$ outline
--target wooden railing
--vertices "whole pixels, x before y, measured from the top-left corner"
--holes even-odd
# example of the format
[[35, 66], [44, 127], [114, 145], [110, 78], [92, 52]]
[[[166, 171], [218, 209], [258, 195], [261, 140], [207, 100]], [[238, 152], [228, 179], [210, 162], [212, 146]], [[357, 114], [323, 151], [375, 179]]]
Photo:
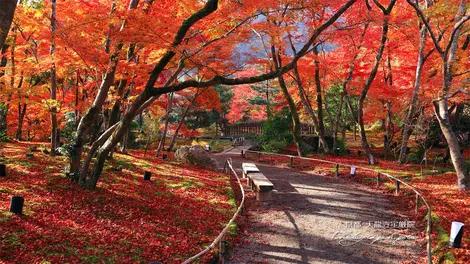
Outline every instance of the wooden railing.
[[[223, 130], [225, 136], [242, 136], [257, 135], [261, 135], [263, 131], [263, 126], [266, 120], [259, 120], [253, 121], [242, 122], [226, 125]], [[300, 131], [301, 135], [312, 135], [315, 133], [315, 129], [313, 123], [301, 122], [300, 127]]]
[[387, 177], [387, 179], [395, 183], [395, 191], [397, 195], [400, 193], [400, 189], [401, 185], [405, 186], [414, 192], [416, 196], [415, 201], [416, 199], [415, 212], [418, 213], [418, 207], [419, 209], [420, 200], [422, 200], [427, 210], [427, 225], [426, 229], [427, 251], [427, 258], [428, 264], [432, 264], [432, 244], [431, 237], [432, 225], [431, 208], [430, 206], [421, 193], [408, 183], [389, 174], [372, 169], [353, 165], [318, 159], [287, 155], [272, 153], [253, 151], [247, 150], [249, 151], [241, 152], [242, 157], [248, 158], [246, 154], [252, 154], [256, 156], [260, 162], [262, 155], [267, 156], [280, 156], [284, 157], [289, 158], [289, 165], [291, 168], [295, 166], [294, 161], [297, 160], [305, 160], [324, 163], [331, 164], [334, 166], [336, 176], [339, 176], [339, 167], [346, 167], [350, 168], [354, 167], [358, 170], [367, 171], [376, 174], [377, 186], [379, 186], [382, 181], [382, 175]]
[[243, 186], [240, 179], [237, 174], [233, 167], [231, 158], [230, 158], [225, 161], [223, 172], [229, 174], [229, 179], [231, 180], [233, 175], [236, 179], [241, 192], [241, 200], [236, 212], [234, 214], [230, 220], [219, 234], [208, 247], [201, 251], [197, 254], [189, 258], [182, 263], [185, 264], [190, 263], [198, 259], [213, 249], [219, 244], [219, 254], [222, 259], [225, 252], [225, 240], [224, 238], [230, 227], [236, 220], [237, 218], [243, 211], [245, 200], [245, 194]]

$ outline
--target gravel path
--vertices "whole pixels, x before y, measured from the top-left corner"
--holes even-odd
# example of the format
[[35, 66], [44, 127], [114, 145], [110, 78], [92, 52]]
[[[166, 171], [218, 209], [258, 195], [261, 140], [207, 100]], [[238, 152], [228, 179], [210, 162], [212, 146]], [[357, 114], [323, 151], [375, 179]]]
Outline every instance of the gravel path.
[[[251, 201], [246, 211], [248, 226], [247, 233], [241, 244], [232, 250], [230, 263], [395, 263], [410, 260], [424, 254], [424, 250], [417, 246], [414, 235], [414, 223], [403, 216], [392, 214], [393, 206], [385, 196], [372, 191], [363, 185], [317, 175], [311, 173], [254, 162], [265, 176], [274, 183], [273, 200], [266, 202]], [[221, 166], [227, 157], [232, 157], [234, 166], [241, 176], [241, 162], [251, 162], [239, 158], [240, 148], [236, 148], [228, 152], [214, 156]], [[404, 225], [404, 228], [392, 227], [394, 225]]]

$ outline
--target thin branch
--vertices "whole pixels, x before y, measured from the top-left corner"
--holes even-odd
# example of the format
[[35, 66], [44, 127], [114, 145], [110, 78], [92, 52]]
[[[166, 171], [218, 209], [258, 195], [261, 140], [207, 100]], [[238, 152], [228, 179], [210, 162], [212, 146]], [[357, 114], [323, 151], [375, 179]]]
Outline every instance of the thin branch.
[[456, 77], [464, 75], [468, 73], [470, 73], [470, 70], [467, 70], [462, 72], [454, 74], [453, 73], [453, 77]]
[[177, 91], [192, 87], [204, 87], [219, 84], [232, 85], [249, 84], [275, 78], [293, 69], [298, 60], [307, 53], [312, 45], [323, 31], [327, 29], [331, 25], [347, 10], [358, 0], [349, 0], [334, 13], [327, 21], [317, 28], [314, 31], [307, 42], [293, 58], [291, 62], [275, 70], [270, 71], [270, 72], [250, 77], [234, 78], [228, 78], [221, 76], [215, 76], [211, 79], [206, 81], [189, 80], [167, 87], [151, 87], [149, 93], [153, 96], [159, 95], [173, 91]]
[[433, 41], [434, 46], [441, 56], [441, 57], [444, 56], [444, 52], [440, 46], [439, 43], [438, 39], [432, 29], [427, 18], [426, 18], [424, 14], [417, 4], [412, 2], [412, 0], [406, 0], [410, 6], [412, 6], [415, 10], [420, 18], [422, 23], [424, 24], [428, 31]]
[[432, 101], [434, 104], [438, 102], [443, 100], [452, 98], [456, 96], [457, 94], [462, 93], [468, 95], [470, 95], [470, 91], [468, 91], [464, 89], [461, 88], [456, 90], [450, 94], [445, 95], [440, 97], [436, 99], [433, 99]]

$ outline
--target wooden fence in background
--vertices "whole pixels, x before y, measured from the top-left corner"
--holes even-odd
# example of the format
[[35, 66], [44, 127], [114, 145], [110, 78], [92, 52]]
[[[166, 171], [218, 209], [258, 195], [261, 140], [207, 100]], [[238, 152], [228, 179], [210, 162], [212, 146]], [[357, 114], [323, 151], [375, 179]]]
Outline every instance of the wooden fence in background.
[[[233, 136], [237, 137], [242, 136], [261, 135], [263, 131], [262, 131], [265, 120], [260, 120], [258, 121], [253, 121], [241, 122], [227, 125], [223, 130], [224, 136], [229, 136], [227, 137]], [[316, 132], [313, 124], [305, 122], [301, 122], [301, 135], [312, 135]]]

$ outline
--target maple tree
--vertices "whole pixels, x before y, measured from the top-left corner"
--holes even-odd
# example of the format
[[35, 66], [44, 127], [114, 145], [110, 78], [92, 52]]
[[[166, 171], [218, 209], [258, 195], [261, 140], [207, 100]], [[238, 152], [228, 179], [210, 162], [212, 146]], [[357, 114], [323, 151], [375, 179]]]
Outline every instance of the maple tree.
[[[104, 163], [111, 149], [118, 143], [129, 124], [141, 107], [147, 101], [166, 93], [179, 91], [191, 87], [205, 87], [220, 84], [234, 85], [248, 83], [254, 83], [271, 78], [275, 78], [280, 72], [285, 72], [293, 67], [292, 62], [271, 72], [255, 76], [236, 78], [225, 77], [218, 74], [209, 79], [204, 81], [190, 80], [186, 80], [177, 84], [163, 86], [155, 88], [154, 86], [160, 73], [164, 68], [177, 53], [172, 50], [167, 50], [155, 66], [146, 82], [144, 90], [133, 102], [128, 111], [123, 117], [119, 124], [119, 128], [113, 133], [109, 137], [99, 150], [98, 158], [94, 166], [93, 172], [89, 186], [91, 187], [95, 186], [101, 174]], [[218, 1], [208, 1], [203, 8], [196, 12], [183, 22], [170, 46], [174, 49], [182, 43], [184, 37], [193, 24], [217, 10], [218, 5]], [[341, 6], [322, 26], [315, 29], [306, 43], [300, 51], [296, 54], [292, 60], [296, 61], [305, 54], [318, 35], [337, 19], [345, 11], [356, 1], [352, 0]], [[81, 153], [82, 143], [78, 139], [74, 147], [74, 155], [75, 159], [71, 165], [77, 165], [80, 155], [76, 155]], [[76, 166], [71, 166], [71, 173], [74, 173]], [[89, 121], [93, 118], [87, 120], [83, 117], [81, 123], [86, 124], [83, 120]], [[221, 38], [217, 38], [207, 43], [212, 43]], [[203, 44], [203, 48], [209, 45]], [[182, 58], [187, 57], [183, 53]], [[80, 131], [81, 126], [79, 125], [78, 131]]]
[[[453, 23], [449, 26], [452, 30], [447, 34], [444, 32], [437, 33], [431, 28], [431, 23], [417, 4], [409, 0], [406, 1], [415, 9], [417, 14], [430, 36], [433, 44], [441, 60], [442, 74], [442, 78], [441, 89], [439, 90], [438, 97], [432, 101], [437, 119], [450, 151], [450, 156], [457, 175], [457, 185], [460, 190], [470, 189], [470, 175], [462, 155], [457, 137], [449, 121], [449, 109], [448, 104], [450, 99], [459, 93], [470, 94], [468, 91], [462, 88], [455, 89], [454, 80], [468, 72], [464, 70], [463, 73], [458, 71], [458, 55], [463, 56], [458, 51], [460, 36], [466, 23], [470, 20], [470, 14], [467, 14], [468, 9], [466, 0], [459, 1], [456, 12], [449, 12], [448, 16], [455, 16]], [[442, 3], [436, 5], [438, 9]]]
[[[324, 152], [332, 152], [325, 138], [333, 134], [333, 148], [337, 148], [339, 130], [345, 131], [351, 124], [342, 119], [346, 108], [359, 128], [363, 148], [372, 164], [374, 159], [365, 131], [368, 124], [383, 120], [386, 139], [384, 153], [390, 156], [392, 140], [401, 140], [400, 162], [406, 158], [408, 141], [413, 131], [413, 120], [423, 113], [429, 115], [429, 106], [436, 95], [443, 74], [435, 71], [446, 61], [439, 61], [439, 48], [433, 46], [448, 41], [449, 31], [431, 34], [435, 14], [452, 17], [455, 11], [441, 10], [444, 3], [422, 2], [420, 15], [410, 1], [293, 1], [242, 3], [235, 1], [187, 1], [179, 3], [156, 3], [152, 1], [53, 1], [25, 2], [18, 6], [7, 43], [15, 43], [2, 48], [2, 99], [9, 135], [14, 134], [17, 139], [50, 139], [52, 153], [64, 142], [70, 158], [69, 171], [73, 182], [93, 188], [98, 181], [107, 158], [112, 155], [118, 143], [126, 152], [130, 126], [133, 121], [146, 113], [151, 103], [166, 101], [165, 93], [177, 98], [184, 94], [186, 89], [203, 89], [221, 84], [234, 87], [231, 108], [223, 117], [232, 122], [245, 118], [266, 120], [272, 112], [288, 106], [292, 120], [292, 130], [298, 153], [302, 154], [299, 121], [310, 121], [315, 127]], [[205, 93], [190, 100], [178, 114], [179, 123], [175, 125], [168, 123], [165, 130], [173, 131], [172, 146], [191, 107], [191, 100], [212, 100], [213, 93]], [[57, 132], [66, 127], [76, 127], [73, 141], [57, 142], [61, 137]], [[459, 86], [466, 81], [465, 60], [458, 59], [455, 67], [462, 71], [456, 77]], [[456, 89], [437, 101], [462, 100], [465, 89]], [[330, 90], [338, 85], [342, 87], [337, 105], [330, 105]], [[469, 37], [459, 39], [458, 56], [465, 59]], [[167, 103], [166, 115], [170, 117], [175, 106]], [[251, 99], [261, 97], [262, 104], [247, 104]], [[468, 26], [464, 20], [458, 26], [465, 33]], [[457, 8], [459, 4], [449, 1], [445, 3]], [[451, 160], [459, 160], [457, 153]], [[83, 152], [88, 144], [91, 150]], [[462, 17], [468, 17], [464, 9]], [[160, 140], [162, 150], [165, 141]]]
[[[224, 211], [232, 209], [226, 200], [226, 185], [217, 173], [164, 162], [155, 158], [163, 152], [169, 156], [182, 135], [185, 143], [215, 128], [215, 136], [230, 123], [266, 120], [271, 127], [264, 137], [273, 151], [289, 151], [301, 156], [312, 155], [306, 140], [316, 137], [323, 152], [321, 158], [336, 162], [375, 166], [415, 177], [420, 168], [410, 162], [425, 164], [433, 158], [434, 162], [451, 160], [455, 174], [429, 171], [429, 177], [411, 179], [428, 197], [446, 229], [455, 218], [465, 222], [468, 218], [455, 210], [467, 211], [470, 177], [466, 152], [469, 130], [455, 125], [464, 117], [468, 119], [470, 71], [470, 6], [468, 0], [355, 0], [201, 1], [107, 0], [2, 1], [0, 13], [0, 141], [14, 140], [19, 142], [2, 144], [0, 159], [14, 163], [12, 175], [19, 178], [2, 179], [1, 204], [6, 208], [7, 196], [17, 193], [27, 195], [47, 210], [31, 217], [31, 225], [24, 225], [19, 216], [1, 215], [0, 230], [7, 230], [7, 241], [28, 240], [30, 244], [12, 246], [0, 240], [0, 256], [17, 249], [20, 253], [15, 261], [41, 261], [43, 256], [55, 261], [92, 261], [70, 251], [71, 259], [41, 251], [35, 255], [31, 253], [45, 243], [68, 251], [67, 239], [87, 254], [94, 254], [87, 245], [98, 241], [98, 249], [111, 249], [109, 253], [95, 254], [102, 259], [113, 259], [112, 254], [120, 251], [117, 245], [150, 244], [134, 255], [122, 253], [114, 260], [129, 262], [134, 258], [152, 259], [156, 247], [162, 260], [173, 261], [201, 249], [216, 232], [202, 227], [208, 213], [212, 225], [219, 226], [228, 219]], [[146, 218], [151, 222], [142, 231], [158, 229], [148, 238], [125, 241], [125, 236], [134, 232], [131, 224]], [[129, 175], [142, 173], [140, 166], [165, 179], [155, 186], [142, 185]], [[51, 142], [42, 146], [36, 160], [23, 162], [27, 147], [38, 147], [25, 141]], [[315, 135], [302, 136], [303, 121], [313, 124]], [[297, 168], [312, 168], [332, 172], [330, 168], [306, 162]], [[78, 238], [70, 236], [69, 225], [80, 225]], [[365, 152], [367, 160], [352, 155], [350, 151]], [[49, 201], [57, 198], [60, 204], [56, 213]], [[179, 188], [182, 180], [199, 188]], [[124, 173], [112, 171], [112, 167], [124, 165]], [[142, 198], [149, 204], [131, 209]], [[274, 157], [271, 161], [288, 164], [289, 160]], [[460, 251], [456, 256], [465, 262], [469, 257]], [[364, 182], [375, 175], [361, 175], [358, 180]], [[86, 234], [98, 226], [100, 235]], [[357, 126], [361, 141], [354, 143]], [[58, 176], [65, 165], [67, 178]], [[164, 217], [154, 215], [154, 210], [163, 210]], [[354, 131], [354, 141], [347, 138], [348, 131]], [[349, 156], [332, 156], [340, 150]], [[189, 242], [193, 233], [197, 235], [194, 244]], [[22, 229], [33, 232], [31, 236], [21, 233]], [[446, 208], [445, 203], [455, 205], [457, 209]], [[122, 234], [111, 232], [117, 225]], [[170, 170], [187, 177], [170, 175]], [[205, 206], [208, 210], [199, 211], [197, 205]], [[189, 228], [187, 220], [196, 223]], [[146, 150], [133, 150], [138, 145]], [[57, 230], [57, 239], [50, 237]], [[187, 199], [193, 194], [199, 199]], [[43, 153], [65, 157], [51, 157]], [[449, 171], [445, 166], [438, 170]]]

